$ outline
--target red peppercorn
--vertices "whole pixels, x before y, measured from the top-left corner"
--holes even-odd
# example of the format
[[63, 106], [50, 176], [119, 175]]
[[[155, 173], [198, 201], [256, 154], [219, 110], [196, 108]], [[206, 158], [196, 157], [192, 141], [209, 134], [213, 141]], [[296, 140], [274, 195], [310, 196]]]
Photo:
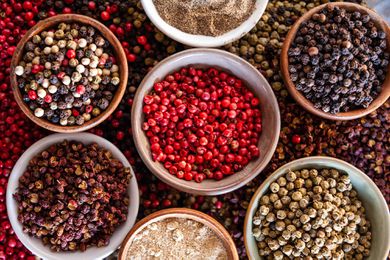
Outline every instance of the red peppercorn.
[[108, 21], [110, 18], [110, 13], [106, 11], [103, 11], [101, 14], [101, 19], [104, 21]]
[[32, 12], [26, 12], [25, 15], [25, 19], [26, 21], [30, 21], [34, 19], [34, 13]]
[[72, 9], [68, 7], [64, 7], [62, 11], [63, 14], [68, 14], [72, 13]]
[[47, 103], [51, 103], [52, 101], [52, 96], [49, 94], [48, 94], [44, 97], [44, 101]]
[[299, 144], [301, 141], [301, 137], [298, 135], [293, 135], [292, 139], [292, 143], [295, 144]]
[[142, 45], [145, 45], [147, 42], [147, 38], [144, 36], [141, 36], [137, 37], [137, 42]]
[[135, 62], [136, 60], [136, 55], [135, 55], [131, 53], [130, 53], [126, 55], [128, 61], [131, 62]]
[[72, 59], [76, 57], [76, 53], [75, 50], [71, 49], [70, 49], [66, 52], [66, 56], [70, 59]]
[[24, 1], [23, 4], [23, 8], [26, 10], [31, 10], [33, 6], [31, 2], [29, 1]]
[[83, 95], [85, 93], [86, 89], [85, 89], [84, 85], [78, 85], [76, 88], [76, 93], [81, 94], [79, 95]]
[[34, 100], [37, 99], [37, 94], [35, 90], [29, 90], [28, 92], [28, 96], [30, 100]]
[[88, 8], [91, 10], [95, 10], [96, 8], [96, 3], [93, 1], [89, 1], [88, 4]]
[[[241, 81], [222, 72], [218, 79], [213, 81], [213, 85], [207, 82], [210, 76], [215, 77], [215, 70], [202, 71], [191, 68], [184, 68], [179, 71], [166, 76], [164, 81], [155, 83], [153, 87], [154, 93], [145, 96], [143, 109], [146, 120], [142, 127], [150, 141], [154, 160], [164, 161], [164, 166], [172, 174], [179, 178], [200, 182], [207, 178], [222, 179], [224, 175], [228, 175], [240, 170], [252, 160], [258, 158], [260, 152], [257, 145], [261, 128], [261, 116], [258, 100], [252, 93], [248, 94], [249, 90], [242, 87]], [[190, 85], [191, 81], [197, 84], [197, 89]], [[205, 169], [207, 174], [201, 173]]]

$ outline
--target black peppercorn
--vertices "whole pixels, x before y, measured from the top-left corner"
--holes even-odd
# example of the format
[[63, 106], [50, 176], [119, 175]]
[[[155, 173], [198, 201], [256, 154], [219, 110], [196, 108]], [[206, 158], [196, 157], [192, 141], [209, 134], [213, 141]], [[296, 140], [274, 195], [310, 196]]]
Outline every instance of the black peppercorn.
[[[311, 19], [301, 24], [296, 36], [288, 52], [289, 60], [289, 70], [291, 79], [295, 84], [296, 88], [300, 91], [320, 109], [326, 112], [334, 113], [343, 112], [360, 107], [367, 107], [379, 93], [378, 87], [384, 82], [386, 66], [389, 62], [389, 55], [386, 51], [386, 44], [383, 40], [386, 36], [385, 32], [379, 30], [371, 20], [369, 16], [356, 12], [351, 12], [339, 7], [328, 7], [313, 15]], [[348, 98], [358, 92], [360, 97]], [[325, 87], [320, 92], [318, 87]], [[366, 91], [360, 91], [362, 86]]]

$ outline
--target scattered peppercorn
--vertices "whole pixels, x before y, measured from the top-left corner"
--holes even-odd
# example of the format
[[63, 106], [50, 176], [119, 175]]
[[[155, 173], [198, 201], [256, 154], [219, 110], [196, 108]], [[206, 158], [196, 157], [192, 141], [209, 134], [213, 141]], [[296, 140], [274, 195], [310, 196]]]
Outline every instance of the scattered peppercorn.
[[319, 12], [315, 14], [300, 26], [288, 52], [289, 71], [291, 79], [299, 91], [314, 104], [314, 107], [333, 114], [361, 108], [367, 108], [382, 90], [382, 85], [385, 79], [389, 62], [390, 53], [386, 52], [386, 34], [377, 27], [368, 14], [357, 11], [351, 11], [332, 5], [328, 5]]
[[309, 257], [313, 258], [350, 259], [362, 259], [369, 256], [372, 236], [370, 229], [370, 223], [365, 214], [365, 210], [347, 174], [334, 169], [304, 169], [297, 171], [290, 171], [270, 184], [270, 192], [260, 198], [260, 206], [253, 219], [253, 235], [257, 242], [260, 256], [275, 259], [292, 259]]
[[240, 79], [214, 68], [200, 69], [190, 67], [181, 69], [166, 76], [164, 80], [154, 84], [153, 91], [144, 97], [143, 112], [145, 116], [143, 128], [149, 140], [153, 160], [162, 163], [169, 173], [183, 180], [201, 182], [205, 179], [212, 179], [219, 180], [226, 176], [242, 170], [250, 161], [259, 157], [260, 153], [258, 146], [259, 137], [262, 130], [260, 104], [259, 99], [244, 85]]
[[19, 185], [14, 197], [18, 204], [18, 220], [23, 226], [23, 231], [28, 234], [42, 239], [43, 243], [55, 251], [74, 251], [79, 250], [84, 251], [91, 246], [101, 247], [108, 245], [110, 237], [117, 227], [127, 219], [129, 200], [127, 189], [131, 176], [130, 169], [112, 156], [111, 152], [100, 147], [96, 144], [85, 145], [79, 142], [66, 140], [60, 143], [52, 145], [30, 160], [27, 168], [19, 180]]
[[64, 126], [71, 125], [82, 125], [92, 117], [85, 107], [90, 105], [95, 109], [99, 110], [99, 113], [91, 114], [94, 118], [107, 108], [120, 82], [119, 75], [119, 69], [110, 43], [101, 36], [93, 27], [75, 23], [71, 24], [60, 23], [55, 30], [44, 31], [32, 37], [32, 40], [26, 43], [23, 59], [15, 69], [18, 84], [26, 102], [36, 117], [45, 118], [50, 122]]

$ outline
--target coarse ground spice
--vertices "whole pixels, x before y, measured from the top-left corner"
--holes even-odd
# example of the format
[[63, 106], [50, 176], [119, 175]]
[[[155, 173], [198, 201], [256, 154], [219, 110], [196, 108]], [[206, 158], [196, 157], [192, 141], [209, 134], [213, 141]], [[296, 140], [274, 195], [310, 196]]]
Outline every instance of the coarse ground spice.
[[230, 31], [242, 24], [253, 12], [255, 8], [255, 0], [174, 0], [170, 1], [160, 0], [152, 0], [159, 14], [167, 23], [180, 30], [195, 35], [218, 36]]
[[155, 259], [168, 259], [177, 260], [181, 259], [208, 260], [223, 260], [228, 259], [226, 250], [221, 240], [210, 228], [199, 222], [190, 219], [180, 218], [168, 218], [166, 219], [150, 223], [136, 234], [134, 239], [126, 255], [128, 260]]
[[[255, 180], [239, 190], [220, 196], [195, 196], [174, 190], [160, 181], [149, 172], [137, 154], [131, 135], [130, 111], [135, 92], [142, 79], [153, 65], [167, 56], [183, 49], [182, 45], [171, 40], [155, 28], [146, 17], [139, 0], [122, 1], [114, 0], [76, 1], [68, 0], [47, 0], [34, 2], [34, 13], [29, 9], [19, 9], [19, 3], [0, 2], [1, 9], [6, 11], [0, 19], [0, 57], [0, 146], [2, 150], [0, 157], [0, 224], [3, 229], [0, 233], [0, 257], [11, 259], [35, 259], [31, 254], [16, 238], [8, 220], [5, 204], [6, 183], [13, 166], [24, 150], [48, 133], [27, 119], [14, 101], [9, 82], [9, 66], [13, 48], [20, 39], [23, 32], [39, 20], [54, 14], [69, 11], [86, 15], [101, 20], [100, 15], [103, 11], [116, 9], [105, 22], [121, 41], [131, 64], [128, 71], [131, 75], [125, 95], [117, 109], [108, 120], [90, 131], [108, 139], [121, 149], [132, 165], [138, 181], [141, 196], [140, 201], [139, 219], [161, 208], [174, 207], [187, 207], [200, 210], [218, 219], [229, 231], [235, 242], [241, 259], [247, 259], [242, 232], [246, 209], [253, 194], [263, 180], [277, 168], [292, 160], [312, 155], [324, 155], [337, 157], [355, 165], [373, 179], [385, 197], [386, 201], [390, 205], [390, 157], [388, 153], [390, 146], [390, 141], [386, 134], [390, 131], [390, 101], [373, 113], [361, 119], [342, 122], [334, 122], [315, 117], [305, 111], [290, 98], [279, 73], [279, 55], [281, 46], [291, 25], [306, 11], [328, 0], [290, 1], [270, 0], [263, 16], [255, 28], [241, 39], [224, 47], [229, 51], [246, 59], [262, 72], [266, 77], [275, 91], [280, 107], [282, 122], [281, 137], [276, 151], [268, 167]], [[142, 35], [148, 40], [145, 45], [140, 44], [136, 39]], [[33, 14], [33, 20], [24, 20], [24, 12]], [[15, 22], [11, 31], [8, 27], [10, 19]], [[299, 136], [299, 143], [293, 142], [293, 136]], [[117, 259], [115, 254], [109, 259]], [[358, 0], [353, 2], [362, 3]]]

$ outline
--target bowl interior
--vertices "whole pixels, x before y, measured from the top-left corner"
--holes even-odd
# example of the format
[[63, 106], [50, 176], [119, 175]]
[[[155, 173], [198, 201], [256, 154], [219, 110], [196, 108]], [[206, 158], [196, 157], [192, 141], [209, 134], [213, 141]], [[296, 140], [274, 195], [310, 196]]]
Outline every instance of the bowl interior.
[[[25, 34], [18, 44], [11, 61], [11, 75], [10, 79], [15, 99], [22, 110], [33, 122], [42, 127], [55, 132], [79, 132], [87, 130], [97, 125], [106, 119], [116, 108], [119, 104], [125, 92], [128, 78], [128, 69], [126, 56], [120, 42], [110, 30], [98, 21], [83, 15], [69, 14], [63, 14], [54, 16], [39, 22]], [[80, 126], [76, 125], [72, 126], [62, 126], [58, 124], [55, 124], [43, 118], [37, 118], [24, 101], [20, 90], [17, 85], [17, 77], [14, 72], [15, 68], [23, 57], [25, 44], [35, 35], [40, 33], [43, 31], [54, 27], [63, 22], [75, 22], [92, 26], [98, 30], [104, 38], [110, 42], [113, 49], [120, 72], [119, 71], [121, 81], [108, 107], [97, 117], [92, 118]]]
[[[276, 147], [279, 136], [280, 126], [280, 119], [278, 103], [272, 90], [265, 78], [254, 68], [248, 63], [238, 57], [223, 51], [211, 49], [193, 49], [174, 55], [159, 63], [144, 79], [137, 91], [132, 111], [133, 135], [137, 149], [148, 168], [158, 177], [163, 181], [176, 188], [183, 191], [195, 194], [212, 195], [226, 193], [231, 191], [244, 185], [255, 177], [259, 173], [263, 170], [271, 158]], [[246, 84], [260, 100], [263, 130], [261, 134], [258, 146], [260, 150], [260, 157], [256, 160], [251, 162], [241, 171], [217, 181], [213, 180], [206, 180], [201, 183], [197, 183], [194, 181], [189, 182], [178, 178], [170, 174], [161, 163], [155, 162], [151, 159], [150, 146], [149, 140], [141, 128], [144, 118], [142, 110], [143, 106], [143, 97], [151, 91], [154, 83], [163, 79], [166, 75], [179, 69], [191, 65], [197, 67], [216, 67], [234, 75], [243, 80]]]
[[349, 11], [359, 11], [365, 14], [368, 14], [374, 22], [376, 26], [386, 33], [387, 50], [390, 54], [390, 27], [382, 17], [373, 11], [363, 6], [357, 4], [344, 2], [338, 2], [334, 3], [330, 3], [319, 6], [312, 9], [303, 15], [293, 26], [290, 30], [284, 42], [281, 54], [281, 68], [284, 81], [289, 92], [296, 101], [306, 110], [318, 116], [332, 120], [350, 120], [362, 117], [374, 111], [384, 103], [390, 96], [390, 62], [387, 68], [387, 72], [385, 80], [382, 85], [382, 91], [367, 108], [356, 109], [351, 111], [334, 114], [324, 112], [320, 109], [315, 108], [313, 103], [310, 101], [295, 88], [295, 84], [292, 82], [288, 68], [288, 50], [295, 39], [296, 34], [301, 24], [310, 19], [312, 15], [320, 11], [328, 5], [338, 6]]
[[269, 191], [269, 185], [278, 178], [288, 172], [288, 170], [297, 170], [305, 168], [314, 168], [318, 169], [325, 168], [335, 168], [341, 171], [348, 173], [354, 188], [358, 193], [358, 196], [366, 210], [366, 214], [372, 225], [371, 229], [373, 234], [372, 239], [371, 252], [370, 257], [366, 260], [379, 260], [386, 259], [390, 248], [390, 216], [386, 202], [377, 186], [362, 172], [353, 166], [341, 160], [329, 157], [324, 157], [319, 156], [315, 157], [309, 157], [301, 159], [288, 163], [277, 170], [263, 182], [254, 195], [247, 210], [244, 227], [244, 237], [247, 254], [250, 259], [263, 260], [259, 255], [257, 245], [252, 233], [252, 223], [253, 217], [258, 208], [260, 198]]
[[184, 208], [172, 208], [158, 211], [148, 216], [136, 223], [134, 227], [130, 232], [122, 244], [118, 259], [123, 260], [127, 259], [126, 253], [130, 247], [136, 235], [146, 227], [152, 223], [163, 220], [169, 218], [181, 218], [190, 219], [199, 222], [213, 230], [216, 235], [220, 238], [223, 244], [227, 251], [228, 257], [230, 259], [238, 260], [237, 251], [234, 242], [226, 230], [218, 221], [211, 217], [201, 212], [195, 210]]
[[[32, 252], [36, 255], [44, 259], [59, 260], [67, 259], [71, 260], [90, 259], [101, 259], [108, 256], [118, 248], [128, 232], [134, 224], [138, 213], [139, 203], [139, 194], [137, 182], [134, 174], [129, 163], [124, 155], [111, 143], [105, 139], [89, 133], [81, 133], [77, 134], [53, 134], [38, 141], [25, 151], [14, 167], [9, 179], [6, 197], [6, 202], [8, 214], [11, 224], [17, 236], [24, 245]], [[127, 221], [118, 227], [111, 237], [109, 245], [105, 247], [92, 247], [83, 252], [52, 252], [48, 246], [44, 246], [41, 239], [31, 237], [22, 231], [22, 226], [17, 219], [18, 213], [18, 208], [17, 203], [12, 196], [16, 191], [18, 186], [19, 180], [31, 159], [38, 153], [53, 144], [63, 141], [65, 139], [79, 141], [87, 144], [95, 142], [100, 146], [110, 150], [115, 158], [119, 159], [126, 167], [130, 167], [132, 176], [129, 184], [128, 191], [130, 201], [128, 211]]]
[[255, 4], [255, 9], [249, 18], [236, 28], [222, 35], [214, 37], [213, 36], [195, 35], [184, 32], [170, 25], [162, 19], [157, 10], [152, 0], [141, 0], [144, 9], [147, 15], [156, 27], [171, 38], [186, 45], [196, 47], [217, 47], [225, 45], [238, 39], [245, 35], [248, 32], [255, 26], [261, 17], [265, 10], [268, 2], [268, 0], [260, 1], [262, 0], [257, 0]]

